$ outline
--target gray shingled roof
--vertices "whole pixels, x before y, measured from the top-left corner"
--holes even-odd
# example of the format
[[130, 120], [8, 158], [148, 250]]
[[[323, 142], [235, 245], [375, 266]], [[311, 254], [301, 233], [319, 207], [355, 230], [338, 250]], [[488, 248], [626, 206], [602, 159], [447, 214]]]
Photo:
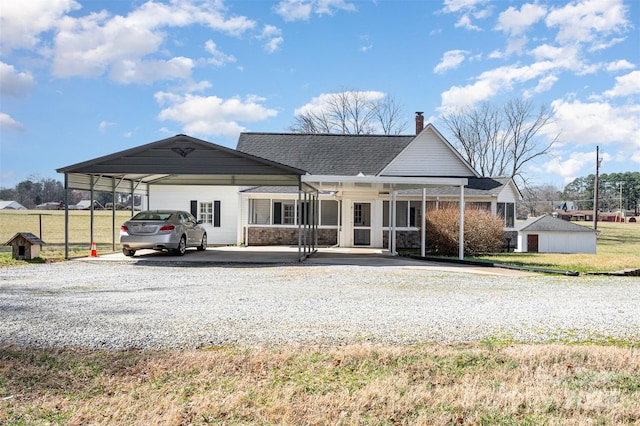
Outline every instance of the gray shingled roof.
[[596, 230], [567, 221], [547, 215], [544, 216], [536, 217], [516, 225], [516, 229], [519, 231], [535, 231], [533, 232], [542, 231], [571, 232], [589, 232], [598, 233]]
[[369, 135], [312, 134], [271, 133], [241, 133], [236, 150], [303, 170], [315, 175], [329, 175], [354, 176], [360, 173], [367, 175], [376, 175], [414, 139], [416, 135], [400, 136]]
[[[464, 192], [465, 196], [476, 196], [497, 195], [502, 189], [506, 185], [510, 182], [510, 178], [506, 177], [480, 177], [478, 178], [468, 178], [468, 184], [465, 188]], [[442, 187], [430, 187], [426, 189], [427, 196], [459, 196], [459, 187], [444, 186]], [[410, 189], [412, 190], [399, 191], [399, 194], [408, 195], [418, 195], [422, 193], [422, 189]]]

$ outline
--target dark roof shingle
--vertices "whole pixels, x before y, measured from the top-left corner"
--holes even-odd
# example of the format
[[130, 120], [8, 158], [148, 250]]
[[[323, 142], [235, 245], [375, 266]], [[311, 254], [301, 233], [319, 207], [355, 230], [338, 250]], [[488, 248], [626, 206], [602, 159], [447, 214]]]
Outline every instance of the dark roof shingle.
[[598, 233], [594, 229], [583, 226], [561, 219], [547, 215], [532, 218], [517, 225], [516, 228], [519, 231], [532, 231], [536, 232], [541, 231], [570, 232], [585, 232]]
[[274, 133], [241, 133], [236, 150], [303, 170], [315, 175], [331, 175], [354, 176], [360, 173], [367, 175], [376, 175], [407, 146], [415, 137], [414, 135], [402, 136], [370, 135], [310, 134]]

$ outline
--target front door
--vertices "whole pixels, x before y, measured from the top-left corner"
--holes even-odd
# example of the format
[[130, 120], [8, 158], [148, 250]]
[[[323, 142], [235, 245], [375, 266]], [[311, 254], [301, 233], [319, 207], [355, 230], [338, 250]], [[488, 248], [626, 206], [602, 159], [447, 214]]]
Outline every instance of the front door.
[[357, 202], [353, 204], [353, 242], [354, 246], [370, 246], [371, 242], [371, 203], [365, 202]]
[[528, 234], [527, 237], [527, 251], [530, 252], [538, 252], [538, 235], [536, 234]]

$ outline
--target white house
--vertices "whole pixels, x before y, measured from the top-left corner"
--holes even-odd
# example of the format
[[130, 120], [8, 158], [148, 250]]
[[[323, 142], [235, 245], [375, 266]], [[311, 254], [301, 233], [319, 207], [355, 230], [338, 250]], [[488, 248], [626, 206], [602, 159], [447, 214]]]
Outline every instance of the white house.
[[[431, 123], [425, 127], [417, 120], [418, 134], [405, 136], [271, 133], [242, 133], [237, 144], [238, 151], [306, 171], [302, 181], [317, 189], [317, 211], [313, 213], [310, 199], [299, 200], [299, 189], [294, 186], [201, 187], [197, 186], [176, 187], [172, 185], [154, 185], [149, 192], [149, 208], [189, 208], [192, 213], [207, 224], [210, 243], [215, 244], [273, 245], [294, 245], [298, 243], [298, 226], [301, 219], [307, 225], [313, 216], [318, 245], [350, 247], [389, 247], [389, 217], [395, 216], [395, 247], [420, 247], [423, 191], [426, 211], [445, 205], [458, 205], [462, 195], [465, 207], [483, 208], [505, 219], [505, 230], [514, 232], [515, 204], [521, 197], [511, 178], [481, 178]], [[464, 189], [462, 194], [460, 188], [462, 180]]]
[[[481, 177], [431, 124], [423, 125], [423, 116], [417, 114], [415, 135], [361, 135], [262, 133], [241, 133], [235, 150], [183, 135], [170, 138], [60, 169], [65, 175], [65, 188], [135, 193], [144, 197], [143, 205], [151, 209], [165, 208], [187, 210], [205, 223], [210, 244], [281, 245], [307, 244], [349, 247], [384, 247], [394, 251], [398, 247], [424, 247], [424, 236], [421, 231], [425, 212], [447, 205], [459, 208], [459, 221], [464, 221], [464, 207], [483, 208], [504, 219], [506, 231], [514, 231], [515, 203], [522, 197], [511, 179], [502, 177]], [[460, 235], [460, 257], [464, 240], [461, 226]]]
[[517, 225], [518, 235], [516, 252], [562, 253], [583, 253], [596, 254], [596, 239], [598, 231], [561, 219], [546, 215], [538, 217], [532, 218]]

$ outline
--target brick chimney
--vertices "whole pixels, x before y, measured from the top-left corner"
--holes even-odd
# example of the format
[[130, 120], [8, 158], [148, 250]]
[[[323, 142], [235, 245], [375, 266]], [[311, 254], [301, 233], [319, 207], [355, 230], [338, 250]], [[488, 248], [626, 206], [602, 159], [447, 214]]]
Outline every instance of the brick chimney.
[[415, 120], [416, 128], [416, 135], [418, 135], [424, 128], [424, 119], [423, 112], [416, 112]]

